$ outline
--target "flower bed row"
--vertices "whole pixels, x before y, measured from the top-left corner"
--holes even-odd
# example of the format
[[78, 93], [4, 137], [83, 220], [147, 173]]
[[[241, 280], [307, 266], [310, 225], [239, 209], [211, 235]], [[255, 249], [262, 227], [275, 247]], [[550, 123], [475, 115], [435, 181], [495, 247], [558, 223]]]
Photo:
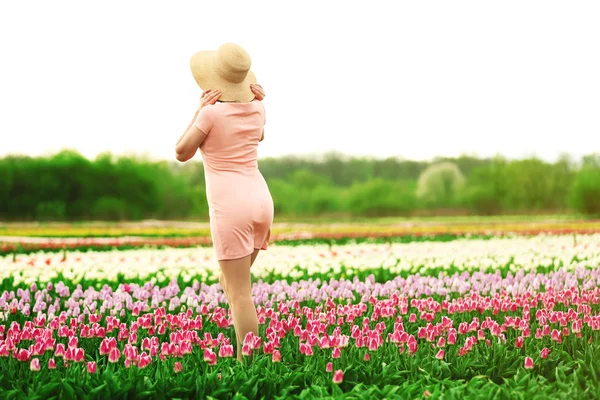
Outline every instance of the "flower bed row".
[[[311, 243], [342, 242], [352, 239], [377, 238], [390, 241], [437, 240], [449, 240], [453, 238], [469, 236], [490, 236], [513, 235], [534, 236], [542, 233], [555, 235], [578, 234], [591, 234], [600, 232], [600, 221], [580, 221], [574, 222], [500, 223], [439, 225], [439, 224], [421, 224], [397, 226], [384, 226], [357, 224], [352, 225], [326, 226], [274, 227], [271, 239], [272, 243], [288, 244], [298, 242]], [[133, 249], [144, 247], [180, 247], [211, 246], [210, 230], [206, 229], [198, 230], [164, 230], [154, 231], [147, 228], [114, 228], [97, 231], [93, 228], [88, 232], [84, 228], [74, 227], [70, 229], [60, 228], [20, 228], [0, 230], [0, 255], [15, 253], [19, 254], [42, 251]]]
[[[355, 232], [359, 232], [364, 235], [381, 233], [406, 235], [411, 234], [432, 234], [439, 233], [458, 234], [466, 232], [482, 232], [486, 231], [501, 232], [578, 231], [589, 232], [600, 231], [600, 220], [527, 220], [523, 216], [514, 221], [482, 217], [484, 218], [448, 219], [435, 221], [393, 219], [375, 220], [371, 219], [367, 222], [342, 222], [330, 224], [298, 223], [276, 222], [273, 226], [273, 235], [296, 234], [331, 234], [336, 235]], [[209, 223], [181, 223], [162, 221], [152, 225], [146, 222], [130, 223], [94, 223], [68, 224], [54, 223], [33, 225], [17, 224], [0, 225], [0, 236], [64, 238], [95, 237], [149, 237], [165, 238], [210, 236]]]
[[[254, 284], [253, 294], [258, 307], [259, 336], [248, 335], [243, 344], [244, 366], [233, 359], [235, 341], [232, 320], [219, 284], [208, 285], [197, 282], [181, 288], [176, 281], [162, 287], [150, 283], [112, 285], [108, 280], [102, 288], [85, 287], [69, 281], [4, 291], [0, 297], [0, 366], [5, 378], [0, 381], [0, 397], [24, 392], [43, 397], [62, 396], [124, 397], [132, 393], [154, 396], [209, 396], [228, 399], [235, 391], [251, 398], [266, 394], [297, 397], [312, 386], [328, 396], [351, 391], [359, 383], [368, 387], [395, 394], [414, 397], [452, 389], [461, 394], [469, 393], [466, 382], [477, 381], [480, 396], [491, 397], [498, 392], [508, 396], [516, 388], [520, 394], [546, 394], [567, 393], [576, 397], [597, 395], [597, 375], [593, 360], [600, 354], [600, 270], [581, 267], [572, 272], [559, 271], [543, 274], [533, 272], [503, 279], [496, 274], [457, 273], [443, 278], [411, 276], [378, 284], [372, 275], [363, 281], [338, 279]], [[407, 382], [418, 383], [421, 387], [402, 385]], [[11, 387], [7, 381], [20, 383]]]
[[[430, 241], [394, 242], [379, 242], [374, 239], [350, 242], [346, 245], [306, 244], [284, 245], [274, 244], [260, 253], [251, 271], [255, 278], [270, 282], [279, 279], [294, 280], [334, 276], [363, 279], [372, 273], [379, 282], [413, 274], [436, 276], [453, 268], [459, 271], [470, 270], [498, 271], [503, 276], [520, 271], [531, 271], [545, 272], [561, 268], [572, 270], [583, 265], [594, 268], [600, 266], [600, 234], [572, 236], [539, 235], [532, 237], [522, 237], [478, 239], [459, 239], [443, 242]], [[130, 282], [139, 279], [153, 279], [154, 283], [166, 284], [175, 278], [185, 284], [197, 277], [203, 282], [214, 282], [220, 270], [213, 249], [208, 246], [189, 249], [150, 249], [119, 251], [115, 250], [100, 252], [42, 253], [0, 257], [0, 280], [11, 280], [11, 286], [28, 285], [34, 282], [53, 282], [62, 278], [91, 285], [107, 280], [111, 282]]]

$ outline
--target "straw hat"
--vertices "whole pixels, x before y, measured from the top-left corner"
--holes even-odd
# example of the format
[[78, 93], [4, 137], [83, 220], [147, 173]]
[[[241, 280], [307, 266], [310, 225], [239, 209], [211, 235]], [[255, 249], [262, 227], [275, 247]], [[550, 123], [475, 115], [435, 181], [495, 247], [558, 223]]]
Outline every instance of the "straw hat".
[[250, 89], [250, 84], [257, 82], [254, 73], [250, 71], [251, 63], [251, 59], [248, 53], [241, 47], [232, 43], [227, 43], [220, 46], [218, 50], [214, 51], [202, 51], [195, 54], [191, 57], [190, 64], [192, 73], [197, 83], [202, 90], [211, 89], [219, 89], [222, 94], [218, 100], [229, 101], [249, 102], [253, 100], [255, 96]]

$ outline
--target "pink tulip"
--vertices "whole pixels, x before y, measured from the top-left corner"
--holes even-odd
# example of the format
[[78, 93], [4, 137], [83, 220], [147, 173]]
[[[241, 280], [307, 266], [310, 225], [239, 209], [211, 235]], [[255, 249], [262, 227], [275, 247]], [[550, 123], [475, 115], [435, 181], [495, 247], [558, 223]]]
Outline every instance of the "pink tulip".
[[556, 341], [559, 343], [561, 343], [562, 342], [561, 335], [560, 331], [553, 329], [551, 335], [551, 340]]
[[48, 362], [48, 368], [51, 369], [56, 369], [56, 363], [54, 358], [50, 358]]
[[280, 350], [274, 350], [272, 354], [272, 362], [276, 363], [281, 361], [281, 355], [279, 351]]
[[440, 349], [437, 354], [436, 357], [436, 358], [441, 360], [442, 359], [444, 358], [444, 350], [442, 349]]
[[41, 368], [39, 359], [38, 358], [34, 358], [31, 360], [30, 367], [31, 371], [40, 371]]
[[477, 336], [477, 340], [481, 340], [480, 341], [485, 339], [485, 334], [483, 330], [479, 328]]
[[540, 358], [545, 359], [547, 358], [550, 353], [550, 350], [547, 348], [543, 348], [540, 352]]
[[[24, 349], [19, 349], [18, 353], [17, 354], [17, 359], [22, 362], [29, 361], [31, 354], [28, 350]], [[38, 363], [39, 365], [39, 361], [38, 359]]]
[[252, 354], [252, 350], [249, 344], [244, 344], [242, 347], [242, 355], [246, 356], [250, 356]]
[[523, 346], [524, 340], [522, 336], [519, 336], [516, 338], [515, 345], [518, 348], [522, 348]]
[[[146, 352], [142, 352], [139, 357], [138, 366], [140, 369], [144, 368], [149, 365], [152, 361], [152, 359]], [[215, 356], [215, 363], [216, 361], [216, 354]]]
[[118, 362], [121, 356], [121, 353], [119, 349], [117, 348], [113, 348], [110, 350], [109, 357], [109, 362], [114, 363]]
[[97, 369], [97, 367], [96, 362], [92, 361], [88, 362], [87, 363], [87, 369], [88, 373], [96, 373]]
[[215, 365], [216, 363], [216, 353], [214, 353], [211, 349], [207, 348], [205, 348], [204, 351], [204, 361], [206, 361], [210, 364], [208, 365]]
[[333, 366], [332, 362], [328, 362], [326, 366], [326, 372], [332, 372], [333, 368]]
[[343, 374], [342, 370], [336, 370], [334, 373], [333, 378], [333, 382], [337, 384], [341, 383], [343, 380]]
[[458, 335], [454, 332], [450, 332], [448, 338], [448, 343], [449, 345], [453, 345], [456, 344], [457, 336]]
[[528, 357], [525, 358], [524, 367], [526, 369], [530, 369], [534, 368], [534, 364], [532, 358]]
[[78, 345], [78, 338], [75, 336], [73, 336], [69, 338], [68, 343], [68, 347], [72, 348], [76, 348]]
[[83, 348], [78, 348], [73, 351], [73, 360], [76, 362], [80, 362], [84, 361], [85, 357], [85, 353]]
[[219, 357], [225, 358], [226, 357], [233, 357], [233, 347], [232, 345], [222, 344], [219, 350]]
[[334, 348], [332, 351], [332, 357], [335, 359], [340, 358], [341, 354], [341, 352], [339, 348]]
[[365, 353], [364, 360], [365, 361], [369, 361], [370, 359], [370, 355], [369, 353]]

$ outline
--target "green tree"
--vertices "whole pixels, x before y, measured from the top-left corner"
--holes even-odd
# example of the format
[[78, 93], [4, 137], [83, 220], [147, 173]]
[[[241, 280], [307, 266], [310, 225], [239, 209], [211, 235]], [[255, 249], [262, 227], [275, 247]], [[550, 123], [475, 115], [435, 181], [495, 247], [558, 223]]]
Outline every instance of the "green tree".
[[417, 187], [417, 197], [427, 205], [437, 207], [450, 207], [456, 205], [458, 199], [461, 191], [465, 187], [466, 179], [456, 164], [446, 161], [430, 165], [420, 176]]

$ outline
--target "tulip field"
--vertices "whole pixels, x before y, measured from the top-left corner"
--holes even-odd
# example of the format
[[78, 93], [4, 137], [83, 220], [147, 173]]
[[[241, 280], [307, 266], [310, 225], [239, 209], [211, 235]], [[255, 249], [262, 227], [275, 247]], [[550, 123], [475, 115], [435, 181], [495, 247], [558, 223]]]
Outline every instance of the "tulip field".
[[392, 236], [354, 238], [340, 234], [338, 240], [282, 237], [260, 253], [252, 269], [253, 295], [259, 317], [259, 336], [248, 335], [242, 343], [243, 363], [236, 361], [236, 338], [226, 298], [218, 282], [219, 269], [213, 248], [196, 243], [188, 246], [106, 246], [98, 248], [88, 245], [59, 250], [7, 247], [0, 259], [0, 398], [74, 399], [79, 398], [118, 399], [210, 398], [219, 399], [401, 398], [488, 399], [600, 398], [600, 229], [583, 232], [486, 232], [418, 235], [396, 239]]

